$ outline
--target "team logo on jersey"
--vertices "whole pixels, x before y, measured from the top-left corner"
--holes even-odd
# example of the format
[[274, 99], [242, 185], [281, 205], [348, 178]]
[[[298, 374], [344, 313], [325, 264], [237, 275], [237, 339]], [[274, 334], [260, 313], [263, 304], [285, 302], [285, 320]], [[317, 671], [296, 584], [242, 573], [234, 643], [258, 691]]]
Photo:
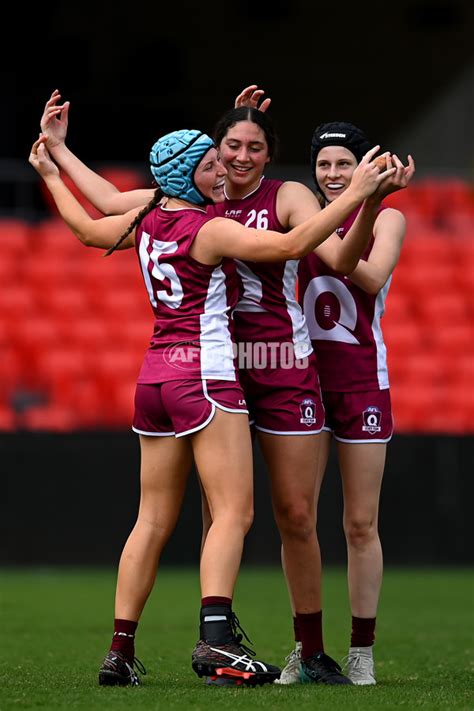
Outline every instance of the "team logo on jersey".
[[225, 217], [228, 218], [234, 219], [238, 219], [242, 213], [242, 210], [229, 209], [225, 211]]
[[363, 422], [362, 431], [367, 432], [370, 434], [374, 434], [381, 431], [381, 424], [382, 414], [379, 408], [375, 406], [369, 406], [362, 414]]
[[302, 401], [300, 405], [300, 411], [301, 415], [300, 422], [302, 424], [306, 424], [308, 427], [316, 423], [316, 405], [313, 400], [308, 398]]

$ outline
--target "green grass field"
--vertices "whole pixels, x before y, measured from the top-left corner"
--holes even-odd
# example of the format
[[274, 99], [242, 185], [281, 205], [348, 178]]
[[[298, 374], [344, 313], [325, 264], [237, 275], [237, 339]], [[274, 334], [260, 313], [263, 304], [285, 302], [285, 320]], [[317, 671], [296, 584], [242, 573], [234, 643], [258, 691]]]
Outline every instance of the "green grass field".
[[[0, 660], [0, 711], [11, 709], [131, 709], [186, 709], [201, 710], [280, 709], [353, 711], [371, 709], [474, 709], [473, 670], [474, 612], [474, 577], [471, 570], [459, 569], [386, 570], [379, 613], [375, 654], [378, 683], [377, 687], [331, 687], [305, 685], [287, 687], [233, 688], [208, 687], [193, 674], [189, 659], [198, 634], [199, 588], [197, 571], [165, 569], [161, 573], [138, 628], [136, 653], [148, 669], [141, 688], [102, 688], [97, 685], [97, 671], [111, 639], [115, 577], [114, 570], [0, 570], [1, 609]], [[280, 570], [242, 568], [233, 606], [262, 659], [281, 665], [292, 646], [292, 630], [285, 587]], [[324, 576], [324, 627], [326, 651], [339, 661], [347, 652], [350, 622], [344, 570], [327, 569]]]

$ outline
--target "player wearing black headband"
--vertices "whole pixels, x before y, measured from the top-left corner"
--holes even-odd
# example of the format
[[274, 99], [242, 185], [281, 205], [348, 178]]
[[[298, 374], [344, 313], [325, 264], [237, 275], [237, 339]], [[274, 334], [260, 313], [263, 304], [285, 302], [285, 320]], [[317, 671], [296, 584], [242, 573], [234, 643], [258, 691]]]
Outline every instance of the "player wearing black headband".
[[[319, 465], [321, 479], [327, 463], [332, 439], [336, 443], [344, 497], [344, 529], [347, 543], [349, 592], [352, 615], [352, 632], [346, 673], [355, 685], [376, 684], [372, 650], [375, 637], [376, 614], [382, 579], [382, 554], [377, 525], [379, 498], [387, 446], [392, 434], [392, 420], [385, 348], [380, 323], [392, 272], [397, 262], [405, 233], [405, 219], [399, 211], [384, 206], [380, 199], [390, 191], [380, 194], [372, 222], [367, 224], [368, 245], [356, 269], [345, 275], [328, 265], [319, 248], [299, 263], [299, 299], [304, 311], [316, 356], [326, 418], [322, 434]], [[335, 202], [349, 187], [355, 170], [370, 143], [362, 129], [348, 122], [331, 122], [319, 125], [314, 132], [311, 144], [311, 163], [312, 175], [324, 206]], [[300, 646], [296, 632], [296, 645], [278, 683], [293, 683], [300, 680]], [[395, 155], [389, 159], [398, 168], [393, 180], [403, 189], [414, 174], [414, 164], [410, 156], [406, 169]], [[359, 208], [336, 230], [341, 240], [345, 239], [359, 212]], [[306, 669], [302, 660], [303, 671], [311, 677], [311, 668]], [[369, 200], [377, 200], [377, 192]]]

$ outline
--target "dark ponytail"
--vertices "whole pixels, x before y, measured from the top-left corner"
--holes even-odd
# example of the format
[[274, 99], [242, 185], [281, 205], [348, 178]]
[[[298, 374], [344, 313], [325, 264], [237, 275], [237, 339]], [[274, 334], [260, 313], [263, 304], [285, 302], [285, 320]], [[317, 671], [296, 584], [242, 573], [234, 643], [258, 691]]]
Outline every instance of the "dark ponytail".
[[138, 213], [127, 229], [119, 238], [112, 247], [107, 250], [103, 256], [108, 256], [113, 253], [133, 230], [137, 227], [147, 214], [153, 210], [159, 203], [164, 194], [159, 186], [155, 191], [154, 195], [150, 202]]

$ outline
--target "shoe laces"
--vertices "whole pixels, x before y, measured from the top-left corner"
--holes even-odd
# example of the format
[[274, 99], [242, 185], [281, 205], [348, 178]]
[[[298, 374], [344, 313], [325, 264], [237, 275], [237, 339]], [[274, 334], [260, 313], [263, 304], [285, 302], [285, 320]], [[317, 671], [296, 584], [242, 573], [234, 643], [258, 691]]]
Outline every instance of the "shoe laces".
[[301, 650], [299, 647], [295, 647], [285, 658], [285, 663], [286, 661], [288, 666], [295, 666], [300, 664], [301, 658]]
[[254, 656], [257, 654], [254, 650], [243, 643], [243, 637], [251, 644], [253, 643], [246, 633], [242, 627], [238, 618], [236, 614], [232, 612], [230, 620], [230, 624], [233, 636], [235, 641], [241, 649], [245, 651], [249, 656]]
[[343, 669], [350, 669], [351, 672], [360, 673], [373, 673], [373, 658], [369, 655], [358, 652], [349, 652], [342, 660]]
[[136, 657], [134, 657], [131, 666], [135, 669], [140, 673], [144, 675], [148, 674], [147, 673], [145, 668], [142, 662]]

